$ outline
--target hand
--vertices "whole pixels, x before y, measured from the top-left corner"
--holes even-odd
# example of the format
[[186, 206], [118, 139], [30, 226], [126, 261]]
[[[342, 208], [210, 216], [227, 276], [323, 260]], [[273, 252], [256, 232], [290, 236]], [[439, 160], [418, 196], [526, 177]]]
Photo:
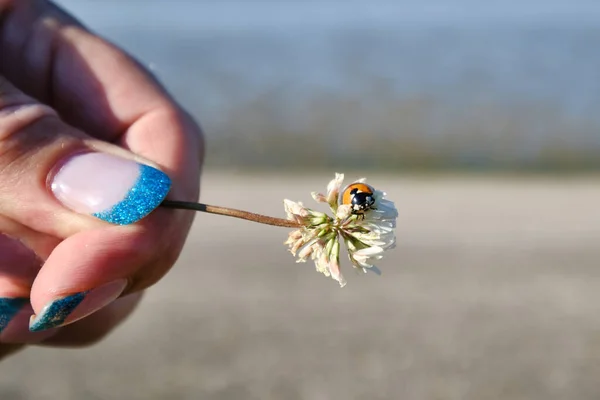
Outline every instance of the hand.
[[196, 201], [199, 193], [199, 177], [203, 154], [203, 143], [200, 129], [147, 72], [126, 54], [92, 34], [70, 16], [50, 2], [33, 0], [0, 0], [0, 356], [13, 350], [16, 344], [33, 344], [78, 346], [95, 342], [109, 332], [135, 308], [143, 290], [158, 281], [176, 261], [192, 223], [193, 213], [157, 207], [166, 195], [169, 199]]

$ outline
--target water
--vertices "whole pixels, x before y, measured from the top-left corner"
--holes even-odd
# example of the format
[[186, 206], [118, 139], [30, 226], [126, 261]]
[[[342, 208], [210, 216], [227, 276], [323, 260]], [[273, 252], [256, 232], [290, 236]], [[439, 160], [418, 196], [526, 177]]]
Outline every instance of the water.
[[[485, 3], [464, 0], [415, 2], [400, 2], [194, 1], [62, 2], [95, 29], [137, 55], [205, 126], [213, 156], [208, 159], [223, 165], [241, 164], [284, 165], [304, 162], [296, 147], [310, 148], [315, 164], [361, 163], [367, 166], [437, 166], [558, 167], [599, 166], [600, 122], [596, 109], [600, 103], [600, 5], [590, 1], [514, 1]], [[316, 144], [326, 151], [312, 151]]]

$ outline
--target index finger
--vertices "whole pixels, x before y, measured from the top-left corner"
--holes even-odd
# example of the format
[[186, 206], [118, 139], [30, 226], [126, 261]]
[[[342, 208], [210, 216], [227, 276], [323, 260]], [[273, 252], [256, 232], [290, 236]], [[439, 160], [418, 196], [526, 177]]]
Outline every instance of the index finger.
[[22, 90], [56, 109], [65, 120], [88, 133], [107, 140], [113, 140], [135, 122], [142, 115], [156, 108], [172, 106], [172, 102], [154, 79], [138, 64], [131, 57], [87, 30], [83, 25], [51, 2], [35, 0], [0, 0], [1, 25], [0, 30], [0, 50], [3, 56], [0, 60], [0, 72]]
[[106, 41], [91, 33], [72, 17], [51, 2], [34, 0], [0, 0], [0, 52], [3, 56], [0, 60], [0, 71], [20, 89], [53, 107], [66, 122], [100, 139], [117, 143], [133, 152], [153, 161], [165, 168], [170, 173], [180, 174], [183, 169], [197, 171], [203, 150], [198, 128], [194, 122], [143, 67], [130, 56]]

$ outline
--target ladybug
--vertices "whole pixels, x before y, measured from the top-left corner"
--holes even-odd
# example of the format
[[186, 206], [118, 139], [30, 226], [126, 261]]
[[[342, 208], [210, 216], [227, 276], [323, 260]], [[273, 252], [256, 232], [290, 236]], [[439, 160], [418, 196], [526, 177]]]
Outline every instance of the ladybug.
[[340, 201], [342, 205], [351, 205], [352, 214], [360, 216], [364, 216], [364, 213], [369, 210], [374, 209], [375, 201], [374, 194], [374, 189], [370, 186], [364, 183], [352, 183], [345, 188], [340, 197]]

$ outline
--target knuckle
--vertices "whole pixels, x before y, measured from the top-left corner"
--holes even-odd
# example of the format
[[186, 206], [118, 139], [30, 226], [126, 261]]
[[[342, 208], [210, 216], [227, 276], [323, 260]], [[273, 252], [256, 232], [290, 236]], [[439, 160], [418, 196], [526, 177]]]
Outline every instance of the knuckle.
[[[8, 177], [18, 177], [19, 172], [29, 171], [36, 166], [39, 160], [31, 156], [58, 139], [56, 132], [56, 123], [50, 118], [51, 114], [44, 106], [32, 105], [25, 105], [0, 109], [0, 175], [4, 180]], [[10, 173], [6, 172], [10, 169]]]
[[38, 102], [16, 89], [8, 80], [0, 75], [0, 174], [17, 160], [21, 159], [25, 160], [37, 151], [52, 142], [60, 140], [60, 130], [64, 128], [55, 110], [49, 106]]
[[4, 142], [12, 138], [29, 126], [45, 118], [50, 117], [56, 118], [57, 116], [54, 110], [48, 106], [37, 103], [27, 103], [25, 104], [15, 104], [6, 106], [0, 105], [0, 142]]
[[[50, 107], [38, 102], [19, 91], [6, 79], [0, 76], [0, 156], [4, 153], [24, 140], [46, 141], [50, 137], [50, 133], [46, 130], [36, 130], [37, 134], [32, 136], [32, 130], [26, 129], [42, 120], [51, 118], [58, 120], [57, 113]], [[27, 131], [29, 135], [21, 135]]]

